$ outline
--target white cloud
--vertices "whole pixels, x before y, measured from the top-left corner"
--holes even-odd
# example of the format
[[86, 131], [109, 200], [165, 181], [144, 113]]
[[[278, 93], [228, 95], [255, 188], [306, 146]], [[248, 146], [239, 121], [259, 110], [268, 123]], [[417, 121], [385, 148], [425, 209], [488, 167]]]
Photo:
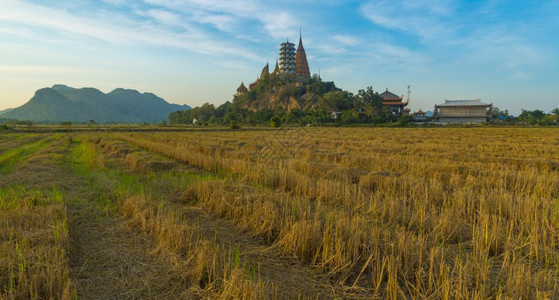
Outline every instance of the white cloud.
[[278, 12], [280, 13], [269, 14], [265, 14], [264, 18], [259, 19], [264, 23], [264, 27], [273, 38], [278, 39], [282, 38], [286, 38], [292, 35], [293, 31], [296, 27], [296, 23], [294, 18], [290, 14], [286, 12]]
[[[502, 70], [513, 78], [526, 78], [532, 65], [542, 63], [547, 56], [538, 45], [530, 43], [530, 35], [514, 30], [520, 26], [525, 28], [525, 25], [517, 25], [514, 20], [503, 20], [497, 24], [491, 23], [480, 18], [472, 19], [472, 15], [457, 9], [458, 5], [453, 0], [398, 0], [394, 1], [383, 0], [365, 3], [361, 8], [361, 13], [373, 23], [381, 27], [403, 32], [416, 36], [424, 47], [422, 51], [427, 55], [442, 57], [448, 61], [439, 63], [450, 63], [456, 67], [482, 69], [492, 66], [492, 70]], [[386, 49], [378, 49], [379, 54], [411, 61], [421, 58], [409, 51], [384, 47]], [[475, 13], [484, 15], [495, 13], [496, 7], [503, 4], [503, 0], [494, 0], [479, 5], [480, 12]]]
[[367, 3], [361, 7], [361, 13], [372, 22], [383, 27], [402, 31], [412, 33], [427, 41], [443, 39], [451, 34], [455, 25], [441, 22], [452, 16], [453, 10], [452, 6], [449, 1], [440, 0], [438, 1], [418, 1], [404, 0], [394, 1], [382, 0]]
[[178, 25], [182, 26], [186, 24], [185, 23], [178, 14], [164, 10], [158, 9], [150, 9], [143, 14], [152, 18], [158, 22], [165, 25], [180, 26]]
[[[244, 21], [256, 21], [264, 28], [271, 37], [275, 39], [290, 36], [296, 28], [300, 25], [292, 13], [271, 2], [263, 2], [252, 0], [144, 0], [145, 3], [165, 8], [169, 10], [184, 13], [193, 17], [193, 19], [199, 22], [211, 24], [217, 29], [228, 32], [232, 32], [233, 26], [237, 23]], [[254, 32], [258, 31], [257, 27]]]
[[122, 6], [128, 2], [125, 0], [101, 0], [104, 2], [110, 5], [116, 6], [118, 7]]
[[358, 38], [353, 36], [347, 35], [337, 34], [332, 36], [333, 39], [338, 42], [345, 46], [355, 46], [361, 43], [361, 40]]
[[[142, 22], [131, 19], [126, 16], [117, 14], [109, 14], [103, 11], [91, 13], [86, 16], [82, 16], [55, 9], [37, 5], [22, 1], [7, 0], [0, 5], [0, 20], [2, 20], [49, 29], [58, 32], [65, 32], [84, 37], [92, 38], [120, 45], [135, 44], [147, 44], [162, 47], [172, 47], [210, 55], [233, 55], [258, 60], [258, 56], [244, 49], [232, 46], [205, 34], [195, 26], [184, 26], [184, 30], [177, 32], [163, 26], [158, 26], [150, 22]], [[167, 25], [176, 25], [183, 24], [175, 13], [162, 10], [152, 10], [147, 12], [154, 20]]]

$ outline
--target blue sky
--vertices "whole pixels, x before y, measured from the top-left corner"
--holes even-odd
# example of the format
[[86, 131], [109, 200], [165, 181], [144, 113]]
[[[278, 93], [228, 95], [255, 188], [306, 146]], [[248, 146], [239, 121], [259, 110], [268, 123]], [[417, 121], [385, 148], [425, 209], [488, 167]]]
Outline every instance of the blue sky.
[[489, 0], [485, 1], [420, 0], [343, 1], [339, 0], [289, 0], [267, 1], [239, 0], [110, 0], [97, 1], [78, 0], [0, 0], [0, 110], [21, 105], [28, 101], [37, 89], [59, 83], [75, 87], [95, 87], [105, 92], [121, 87], [153, 92], [170, 102], [195, 106], [208, 102], [218, 105], [230, 100], [241, 81], [247, 84], [254, 81], [267, 61], [274, 63], [281, 42], [286, 40], [297, 41], [300, 27], [312, 74], [320, 70], [324, 80], [335, 82], [337, 86], [354, 93], [368, 85], [381, 92], [387, 88], [397, 94], [406, 94], [406, 86], [411, 85], [411, 109], [432, 110], [433, 106], [447, 99], [481, 99], [517, 115], [523, 109], [541, 109], [548, 112], [559, 105], [559, 1]]

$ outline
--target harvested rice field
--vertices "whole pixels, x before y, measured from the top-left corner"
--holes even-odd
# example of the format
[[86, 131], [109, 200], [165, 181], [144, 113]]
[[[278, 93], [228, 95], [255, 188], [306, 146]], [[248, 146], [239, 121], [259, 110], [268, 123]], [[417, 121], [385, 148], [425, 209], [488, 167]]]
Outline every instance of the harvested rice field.
[[0, 299], [455, 299], [559, 299], [559, 130], [552, 128], [286, 128], [278, 129], [228, 130], [43, 132], [0, 133]]

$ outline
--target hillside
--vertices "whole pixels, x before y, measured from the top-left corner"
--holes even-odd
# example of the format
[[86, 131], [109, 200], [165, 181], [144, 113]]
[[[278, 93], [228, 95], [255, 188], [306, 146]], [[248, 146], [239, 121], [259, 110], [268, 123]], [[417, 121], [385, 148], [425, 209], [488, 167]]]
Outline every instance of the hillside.
[[302, 81], [294, 76], [280, 76], [273, 74], [264, 74], [253, 84], [254, 86], [250, 91], [242, 92], [238, 90], [238, 94], [234, 98], [233, 102], [251, 111], [259, 111], [267, 109], [284, 109], [288, 110], [295, 109], [334, 109], [331, 104], [324, 100], [324, 95], [329, 92], [335, 92], [342, 91], [332, 82], [323, 82], [317, 77]]
[[78, 89], [62, 85], [54, 85], [53, 87], [40, 89], [36, 91], [34, 96], [24, 105], [2, 114], [3, 118], [26, 120], [37, 122], [61, 122], [65, 121], [76, 122], [88, 122], [92, 120], [98, 123], [127, 123], [160, 122], [167, 119], [169, 113], [180, 110], [191, 109], [186, 105], [170, 104], [163, 99], [151, 93], [143, 93], [133, 90], [118, 88], [106, 94], [94, 88], [82, 88]]
[[1, 115], [10, 111], [14, 109], [11, 108], [7, 108], [9, 109], [1, 110], [0, 111], [0, 115]]

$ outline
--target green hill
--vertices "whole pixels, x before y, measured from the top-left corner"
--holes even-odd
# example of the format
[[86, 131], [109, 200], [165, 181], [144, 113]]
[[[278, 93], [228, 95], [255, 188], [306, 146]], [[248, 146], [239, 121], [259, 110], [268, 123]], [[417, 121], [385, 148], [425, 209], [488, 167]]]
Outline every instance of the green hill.
[[14, 109], [11, 108], [7, 108], [9, 109], [2, 110], [0, 111], [0, 115], [1, 115], [10, 111]]
[[61, 122], [65, 121], [76, 122], [88, 122], [92, 120], [98, 123], [126, 123], [159, 122], [167, 119], [169, 113], [180, 110], [191, 109], [186, 105], [171, 104], [151, 93], [140, 93], [135, 90], [118, 89], [106, 94], [94, 88], [82, 88], [78, 89], [59, 84], [49, 88], [39, 89], [31, 99], [24, 105], [2, 114], [2, 118], [25, 120], [36, 122]]

